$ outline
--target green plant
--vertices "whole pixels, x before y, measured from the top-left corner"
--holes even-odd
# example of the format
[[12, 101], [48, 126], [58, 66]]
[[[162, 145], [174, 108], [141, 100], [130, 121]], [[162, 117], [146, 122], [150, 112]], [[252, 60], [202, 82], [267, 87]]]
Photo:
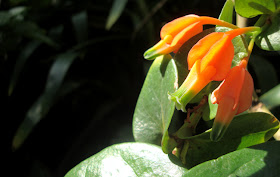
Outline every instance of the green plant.
[[[223, 7], [224, 0], [197, 0], [193, 1], [141, 0], [130, 1], [124, 0], [105, 1], [75, 0], [9, 0], [0, 2], [0, 73], [1, 81], [0, 94], [3, 107], [1, 109], [7, 136], [4, 146], [9, 153], [9, 158], [6, 164], [14, 169], [9, 171], [11, 176], [104, 176], [277, 176], [279, 172], [279, 115], [280, 95], [279, 80], [279, 1], [241, 0], [227, 0]], [[215, 69], [226, 67], [234, 77], [223, 88], [219, 86], [225, 77], [221, 74], [214, 79], [207, 77], [214, 73], [211, 67], [203, 76], [201, 86], [188, 82], [198, 80], [196, 74], [199, 70], [192, 69], [201, 59], [194, 56], [209, 55], [198, 48], [203, 38], [207, 42], [203, 45], [209, 51], [214, 43], [224, 42], [223, 49], [214, 47], [214, 57], [208, 57], [209, 61], [215, 60]], [[177, 32], [162, 35], [160, 45], [166, 53], [158, 53], [153, 50], [144, 51], [158, 41], [160, 28], [175, 18], [195, 13], [193, 21], [187, 24], [195, 28], [188, 28], [192, 32], [177, 36]], [[238, 31], [246, 34], [232, 38], [232, 43], [225, 38]], [[248, 88], [245, 95], [237, 98], [242, 88]], [[252, 76], [255, 88], [252, 93], [252, 82], [243, 82]], [[175, 44], [169, 48], [164, 42]], [[212, 43], [208, 42], [209, 36], [213, 39]], [[253, 92], [253, 99], [248, 99]], [[183, 23], [183, 31], [187, 28]], [[202, 25], [196, 19], [203, 21]], [[154, 61], [144, 60], [143, 57]], [[235, 101], [230, 100], [234, 95]], [[192, 56], [188, 62], [188, 55]], [[222, 108], [222, 102], [226, 102]], [[228, 119], [224, 120], [226, 114]]]
[[[155, 59], [148, 72], [136, 105], [133, 121], [133, 134], [136, 142], [111, 146], [82, 162], [67, 173], [66, 176], [105, 176], [109, 174], [115, 176], [228, 176], [232, 175], [241, 176], [277, 176], [279, 172], [279, 133], [272, 137], [279, 129], [279, 122], [265, 106], [265, 104], [279, 105], [279, 101], [272, 98], [273, 93], [278, 87], [268, 92], [259, 99], [253, 91], [248, 79], [240, 83], [241, 90], [244, 86], [245, 92], [239, 91], [240, 98], [236, 98], [234, 108], [230, 107], [232, 95], [238, 89], [241, 75], [232, 75], [221, 74], [221, 70], [226, 73], [224, 60], [230, 60], [231, 68], [243, 67], [239, 72], [245, 72], [247, 63], [250, 57], [250, 63], [254, 63], [255, 56], [250, 56], [255, 42], [262, 50], [278, 51], [280, 44], [278, 39], [280, 35], [279, 18], [280, 1], [236, 0], [234, 5], [232, 1], [227, 0], [219, 17], [220, 21], [214, 24], [229, 27], [228, 23], [232, 23], [234, 10], [240, 15], [248, 19], [260, 15], [254, 27], [234, 30], [219, 26], [215, 28], [217, 35], [238, 33], [223, 44], [223, 48], [213, 47], [225, 38], [217, 38], [215, 42], [209, 43], [209, 52], [202, 55], [204, 49], [198, 48], [207, 45], [200, 41], [215, 40], [209, 36], [213, 29], [202, 31], [198, 24], [205, 19], [195, 16], [187, 16], [170, 23], [169, 27], [163, 27], [162, 40], [155, 46], [147, 51], [144, 55], [147, 59]], [[237, 77], [233, 85], [226, 86], [224, 91], [219, 90], [213, 91], [225, 77]], [[217, 68], [212, 72], [210, 68], [203, 76], [204, 71], [194, 71], [199, 60]], [[219, 94], [216, 99], [222, 99], [226, 96], [225, 106], [217, 107], [217, 100], [211, 102], [211, 94]], [[231, 121], [234, 115], [245, 111], [249, 106], [243, 106], [251, 103], [252, 93], [254, 104], [248, 111], [237, 116]], [[234, 51], [231, 58], [229, 46], [234, 45]], [[230, 84], [234, 81], [230, 79], [221, 84]], [[214, 122], [221, 121], [218, 125], [214, 124], [213, 130], [210, 130]], [[245, 37], [240, 36], [234, 37], [243, 33], [248, 33]], [[178, 31], [185, 30], [182, 36]], [[208, 53], [215, 57], [209, 59]], [[207, 80], [208, 77], [220, 79]], [[198, 26], [189, 25], [197, 22]], [[246, 70], [247, 78], [251, 77]], [[222, 117], [217, 120], [216, 114]], [[194, 60], [194, 66], [189, 65]], [[243, 111], [237, 111], [238, 106]], [[179, 42], [183, 38], [184, 44]], [[169, 56], [172, 51], [177, 52]], [[219, 74], [211, 76], [213, 72]], [[199, 55], [198, 59], [192, 59]], [[160, 146], [164, 154], [159, 150]], [[257, 74], [263, 75], [256, 70]], [[182, 38], [176, 39], [178, 35]], [[182, 115], [181, 110], [186, 113]], [[179, 86], [183, 91], [178, 90]], [[193, 36], [186, 37], [189, 34]], [[186, 26], [176, 25], [181, 24]]]

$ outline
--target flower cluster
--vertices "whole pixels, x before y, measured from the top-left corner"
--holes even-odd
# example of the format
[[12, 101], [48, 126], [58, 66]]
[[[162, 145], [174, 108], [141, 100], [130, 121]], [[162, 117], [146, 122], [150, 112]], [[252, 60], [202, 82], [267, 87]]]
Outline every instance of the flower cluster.
[[169, 93], [169, 99], [175, 102], [177, 109], [186, 112], [185, 107], [206, 85], [212, 81], [222, 81], [219, 87], [213, 91], [211, 99], [212, 103], [217, 103], [218, 107], [217, 114], [213, 126], [211, 134], [211, 139], [215, 141], [219, 140], [223, 135], [234, 116], [246, 110], [250, 107], [252, 101], [253, 85], [253, 80], [246, 68], [247, 64], [247, 59], [242, 60], [237, 66], [231, 68], [232, 61], [234, 56], [234, 47], [232, 43], [232, 39], [239, 35], [249, 32], [259, 30], [259, 27], [252, 27], [238, 28], [234, 25], [211, 17], [200, 17], [196, 15], [188, 15], [174, 20], [166, 24], [161, 31], [161, 40], [154, 46], [146, 51], [144, 55], [145, 59], [153, 59], [158, 56], [167, 54], [173, 52], [175, 53], [182, 45], [192, 37], [203, 31], [203, 25], [210, 24], [223, 26], [231, 28], [232, 30], [225, 32], [214, 32], [206, 36], [197, 42], [190, 50], [187, 58], [189, 73], [186, 79], [177, 91], [173, 93]]

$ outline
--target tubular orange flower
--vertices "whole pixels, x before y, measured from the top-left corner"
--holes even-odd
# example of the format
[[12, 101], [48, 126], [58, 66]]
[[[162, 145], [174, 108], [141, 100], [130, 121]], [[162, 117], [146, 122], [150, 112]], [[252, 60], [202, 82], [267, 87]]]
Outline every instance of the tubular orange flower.
[[243, 112], [248, 109], [251, 105], [252, 101], [253, 85], [253, 80], [246, 68], [247, 63], [244, 59], [239, 65], [231, 69], [231, 70], [225, 79], [217, 89], [213, 91], [212, 95], [211, 100], [214, 105], [216, 102], [219, 106], [218, 107], [216, 118], [215, 118], [211, 134], [210, 136], [213, 141], [217, 141], [221, 139], [233, 118], [236, 115]]
[[234, 25], [218, 19], [204, 16], [200, 17], [196, 15], [186, 15], [188, 16], [181, 17], [174, 20], [170, 22], [163, 26], [160, 33], [161, 39], [158, 43], [144, 53], [144, 58], [147, 59], [153, 59], [160, 55], [169, 54], [167, 53], [175, 52], [187, 41], [192, 37], [199, 33], [203, 31], [203, 25], [208, 24], [219, 25], [235, 29], [236, 28], [238, 28]]
[[208, 83], [214, 80], [217, 81], [222, 81], [226, 76], [230, 70], [233, 57], [234, 57], [234, 47], [231, 41], [233, 38], [241, 34], [254, 30], [259, 29], [255, 27], [248, 27], [246, 28], [241, 28], [233, 30], [226, 32], [215, 32], [208, 35], [203, 38], [194, 45], [190, 51], [188, 55], [188, 65], [190, 72], [186, 79], [177, 91], [169, 95], [169, 99], [176, 103], [176, 108], [185, 112], [186, 112], [185, 107], [191, 100], [194, 96], [200, 92]]

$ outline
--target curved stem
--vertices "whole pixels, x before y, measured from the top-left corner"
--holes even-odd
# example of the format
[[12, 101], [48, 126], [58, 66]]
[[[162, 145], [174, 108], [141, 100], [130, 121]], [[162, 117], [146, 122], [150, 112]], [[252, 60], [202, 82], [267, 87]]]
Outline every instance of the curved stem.
[[206, 16], [201, 16], [200, 19], [201, 23], [204, 24], [210, 24], [222, 26], [234, 29], [238, 29], [240, 27], [236, 27], [238, 26], [232, 24], [225, 21], [210, 17]]
[[248, 64], [249, 59], [252, 52], [255, 40], [255, 38], [252, 38], [250, 41], [248, 48], [248, 56], [242, 59], [243, 61], [244, 59], [247, 63]]
[[[252, 26], [254, 27], [248, 27], [236, 29], [226, 32], [226, 34], [228, 34], [232, 39], [237, 36], [242, 34], [250, 32], [255, 31], [259, 33], [260, 33], [261, 29], [262, 28], [258, 27]], [[254, 36], [256, 36], [255, 34]]]

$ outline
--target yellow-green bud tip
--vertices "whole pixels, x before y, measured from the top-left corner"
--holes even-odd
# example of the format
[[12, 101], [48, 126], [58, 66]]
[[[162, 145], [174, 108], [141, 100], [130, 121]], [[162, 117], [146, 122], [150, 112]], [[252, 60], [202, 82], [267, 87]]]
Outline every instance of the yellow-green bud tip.
[[210, 139], [215, 142], [219, 141], [224, 135], [229, 125], [230, 124], [224, 124], [220, 122], [214, 122], [214, 124], [212, 128], [212, 130], [210, 134]]
[[157, 52], [158, 51], [153, 48], [151, 48], [147, 50], [144, 54], [144, 58], [148, 60], [152, 60], [161, 55], [163, 54], [160, 54]]

